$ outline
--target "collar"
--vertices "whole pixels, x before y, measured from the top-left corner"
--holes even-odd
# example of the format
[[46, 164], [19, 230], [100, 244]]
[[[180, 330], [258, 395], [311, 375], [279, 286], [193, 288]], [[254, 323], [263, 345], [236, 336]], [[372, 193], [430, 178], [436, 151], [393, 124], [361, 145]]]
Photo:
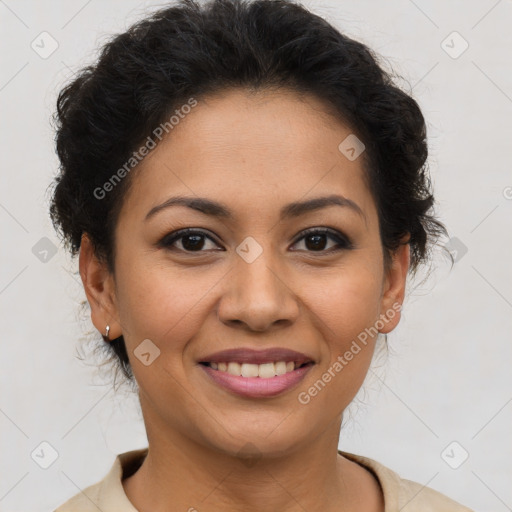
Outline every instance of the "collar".
[[[144, 460], [148, 452], [148, 447], [140, 449], [132, 450], [119, 454], [109, 472], [101, 482], [98, 498], [104, 512], [108, 512], [121, 509], [125, 512], [138, 512], [129, 500], [124, 491], [122, 480], [136, 472]], [[385, 512], [398, 510], [398, 490], [400, 486], [400, 478], [396, 473], [374, 460], [358, 455], [338, 450], [339, 454], [368, 470], [377, 478], [383, 492], [385, 504]]]

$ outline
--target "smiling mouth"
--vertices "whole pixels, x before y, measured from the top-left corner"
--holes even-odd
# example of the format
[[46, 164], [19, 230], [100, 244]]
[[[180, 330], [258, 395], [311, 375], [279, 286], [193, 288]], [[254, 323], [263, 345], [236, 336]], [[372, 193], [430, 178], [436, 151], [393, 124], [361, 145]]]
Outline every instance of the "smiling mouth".
[[303, 362], [295, 361], [278, 361], [259, 364], [247, 363], [240, 363], [232, 361], [227, 362], [200, 362], [199, 364], [206, 366], [214, 370], [239, 377], [253, 378], [258, 377], [262, 379], [270, 379], [293, 372], [299, 368], [314, 365], [312, 361]]

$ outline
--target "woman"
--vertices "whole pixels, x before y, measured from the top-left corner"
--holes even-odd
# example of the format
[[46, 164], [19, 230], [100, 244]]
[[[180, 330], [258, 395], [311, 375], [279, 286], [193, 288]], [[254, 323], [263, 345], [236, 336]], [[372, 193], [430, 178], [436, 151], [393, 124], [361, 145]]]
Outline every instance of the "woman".
[[59, 507], [57, 511], [305, 511], [469, 511], [438, 492], [402, 478], [376, 461], [337, 450], [343, 413], [365, 379], [379, 334], [385, 335], [398, 325], [407, 279], [427, 258], [429, 248], [446, 229], [431, 213], [434, 201], [425, 167], [427, 152], [425, 122], [417, 103], [394, 85], [367, 47], [345, 36], [322, 19], [288, 0], [216, 0], [204, 5], [184, 0], [137, 24], [105, 45], [97, 63], [85, 69], [59, 94], [57, 148], [61, 164], [51, 207], [51, 217], [73, 255], [79, 254], [80, 272], [94, 323], [124, 374], [138, 389], [149, 447], [119, 454], [109, 474]]

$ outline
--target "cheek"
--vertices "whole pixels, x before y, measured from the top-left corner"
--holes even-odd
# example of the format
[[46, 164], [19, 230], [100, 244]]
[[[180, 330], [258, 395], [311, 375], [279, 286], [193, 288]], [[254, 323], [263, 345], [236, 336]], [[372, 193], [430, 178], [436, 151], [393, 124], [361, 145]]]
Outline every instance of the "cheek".
[[204, 282], [204, 278], [181, 272], [157, 265], [146, 265], [131, 261], [122, 265], [118, 274], [118, 290], [119, 294], [118, 305], [120, 318], [125, 334], [126, 345], [132, 350], [144, 339], [150, 339], [163, 351], [176, 351], [183, 348], [183, 344], [192, 336], [198, 325], [198, 315], [201, 310], [201, 300], [205, 293], [212, 286]]
[[[372, 328], [379, 317], [381, 288], [380, 281], [381, 277], [378, 272], [351, 272], [347, 270], [346, 274], [340, 275], [336, 280], [332, 280], [314, 300], [315, 305], [314, 310], [319, 320], [319, 324], [325, 340], [322, 368], [322, 372], [329, 369], [340, 376], [334, 380], [338, 383], [334, 387], [351, 394], [363, 381], [372, 357], [376, 339], [376, 333]], [[343, 366], [342, 372], [337, 364], [337, 371], [331, 367], [336, 360]]]
[[382, 277], [377, 265], [366, 265], [348, 266], [339, 272], [335, 278], [323, 283], [324, 285], [315, 298], [315, 308], [331, 329], [330, 338], [339, 339], [341, 344], [349, 337], [355, 336], [378, 320], [381, 298], [381, 283]]
[[378, 265], [361, 266], [356, 264], [352, 266], [348, 265], [333, 278], [322, 284], [310, 298], [311, 302], [315, 306], [309, 306], [315, 314], [317, 328], [323, 338], [321, 360], [314, 379], [309, 383], [309, 387], [303, 386], [298, 392], [298, 401], [305, 406], [304, 413], [326, 418], [331, 421], [338, 417], [352, 401], [363, 383], [372, 359], [375, 345], [375, 334], [367, 335], [368, 330], [378, 319], [380, 306], [381, 276], [378, 270]]
[[373, 283], [343, 283], [338, 290], [331, 290], [329, 294], [329, 301], [328, 305], [330, 309], [329, 314], [334, 335], [344, 340], [348, 337], [354, 337], [375, 322], [378, 317], [380, 300], [379, 288]]

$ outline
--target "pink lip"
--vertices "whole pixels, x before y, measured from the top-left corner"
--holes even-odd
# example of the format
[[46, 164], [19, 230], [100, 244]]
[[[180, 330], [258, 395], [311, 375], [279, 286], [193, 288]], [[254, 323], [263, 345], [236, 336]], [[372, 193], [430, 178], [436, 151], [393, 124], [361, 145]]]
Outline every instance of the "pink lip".
[[277, 395], [296, 386], [302, 380], [314, 364], [311, 364], [298, 368], [291, 372], [269, 378], [235, 376], [223, 371], [215, 370], [209, 366], [200, 364], [200, 366], [213, 381], [222, 387], [240, 396], [255, 398], [262, 397], [269, 397]]
[[270, 362], [283, 361], [287, 362], [292, 361], [301, 364], [308, 362], [314, 362], [313, 358], [299, 352], [279, 347], [262, 350], [247, 349], [229, 349], [213, 353], [200, 359], [199, 362], [217, 363], [224, 362], [231, 362], [261, 364]]

